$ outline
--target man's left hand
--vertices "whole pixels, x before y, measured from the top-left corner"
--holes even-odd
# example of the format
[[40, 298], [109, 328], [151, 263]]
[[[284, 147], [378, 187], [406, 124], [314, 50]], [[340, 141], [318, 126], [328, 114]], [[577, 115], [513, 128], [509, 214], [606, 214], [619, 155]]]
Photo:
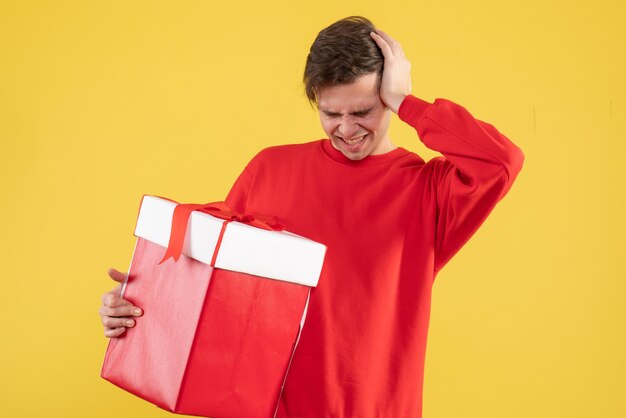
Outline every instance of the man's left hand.
[[372, 37], [382, 51], [384, 58], [384, 68], [380, 88], [380, 95], [381, 99], [393, 112], [397, 114], [401, 103], [407, 95], [411, 93], [411, 79], [410, 74], [411, 64], [406, 58], [400, 45], [397, 41], [381, 30], [377, 28], [376, 32], [371, 32], [370, 36]]

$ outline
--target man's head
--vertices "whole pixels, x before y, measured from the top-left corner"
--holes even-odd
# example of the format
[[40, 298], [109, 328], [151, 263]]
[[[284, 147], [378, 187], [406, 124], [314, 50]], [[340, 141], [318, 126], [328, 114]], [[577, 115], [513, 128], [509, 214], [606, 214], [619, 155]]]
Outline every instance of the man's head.
[[321, 31], [311, 46], [307, 59], [304, 74], [305, 91], [310, 102], [318, 108], [322, 126], [334, 147], [353, 160], [359, 160], [369, 155], [383, 154], [394, 148], [387, 135], [391, 112], [380, 99], [379, 91], [384, 61], [384, 56], [370, 34], [376, 28], [367, 18], [353, 16], [338, 21]]
[[319, 32], [310, 49], [306, 62], [304, 74], [305, 92], [311, 104], [317, 104], [317, 95], [319, 88], [324, 87], [351, 83], [361, 76], [372, 73], [382, 74], [384, 59], [383, 54], [369, 34], [375, 30], [373, 23], [364, 17], [356, 16], [351, 16], [338, 21]]

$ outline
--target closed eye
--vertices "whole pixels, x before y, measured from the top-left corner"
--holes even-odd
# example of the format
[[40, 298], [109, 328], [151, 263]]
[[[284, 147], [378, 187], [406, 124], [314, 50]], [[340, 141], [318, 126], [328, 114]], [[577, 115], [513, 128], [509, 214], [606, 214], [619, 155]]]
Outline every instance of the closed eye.
[[356, 116], [357, 117], [362, 117], [368, 115], [370, 113], [371, 109], [367, 110], [352, 113], [352, 115]]
[[[358, 117], [363, 117], [368, 115], [374, 108], [374, 107], [367, 109], [349, 113], [353, 116]], [[326, 116], [331, 117], [340, 117], [341, 115], [340, 113], [332, 112], [324, 110], [323, 112]]]

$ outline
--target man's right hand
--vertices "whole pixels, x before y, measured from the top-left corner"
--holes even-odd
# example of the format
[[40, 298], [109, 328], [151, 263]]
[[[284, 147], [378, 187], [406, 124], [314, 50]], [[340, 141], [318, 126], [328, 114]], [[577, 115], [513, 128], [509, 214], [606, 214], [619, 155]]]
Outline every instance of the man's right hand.
[[142, 315], [142, 310], [121, 297], [122, 284], [126, 278], [126, 274], [109, 267], [108, 274], [112, 279], [120, 284], [113, 289], [102, 296], [102, 305], [99, 311], [104, 327], [104, 336], [111, 338], [117, 337], [125, 332], [126, 328], [135, 326], [135, 321], [132, 317], [137, 317]]

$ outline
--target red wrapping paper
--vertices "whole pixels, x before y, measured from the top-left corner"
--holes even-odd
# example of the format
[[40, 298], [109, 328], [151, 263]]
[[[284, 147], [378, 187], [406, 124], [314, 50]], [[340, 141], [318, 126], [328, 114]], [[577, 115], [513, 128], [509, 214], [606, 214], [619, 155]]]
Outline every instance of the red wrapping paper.
[[102, 370], [102, 377], [120, 387], [171, 412], [219, 418], [260, 417], [273, 417], [297, 338], [308, 297], [309, 287], [242, 273], [217, 269], [181, 254], [177, 262], [171, 259], [159, 264], [167, 249], [138, 237], [123, 297], [144, 310], [144, 315], [136, 319], [136, 326], [109, 342]]

